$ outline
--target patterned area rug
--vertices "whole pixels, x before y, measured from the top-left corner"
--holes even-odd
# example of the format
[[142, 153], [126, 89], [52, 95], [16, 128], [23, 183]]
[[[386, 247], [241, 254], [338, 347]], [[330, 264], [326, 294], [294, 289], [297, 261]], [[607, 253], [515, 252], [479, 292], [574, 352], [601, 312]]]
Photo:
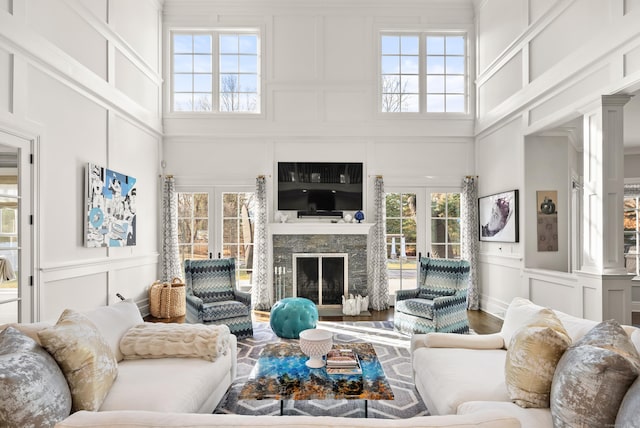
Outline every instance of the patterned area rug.
[[[372, 343], [394, 393], [395, 400], [368, 401], [368, 418], [397, 419], [430, 414], [414, 387], [410, 365], [409, 338], [393, 331], [393, 323], [388, 321], [340, 322], [325, 322], [318, 322], [318, 328], [334, 331], [334, 343], [349, 343], [366, 341]], [[268, 343], [283, 341], [298, 341], [278, 338], [272, 331], [268, 323], [254, 323], [254, 337], [238, 340], [238, 375], [229, 390], [213, 413], [224, 413], [254, 415], [280, 415], [280, 402], [276, 400], [238, 400], [238, 396], [260, 353], [263, 346]], [[364, 402], [360, 400], [320, 400], [298, 401], [289, 400], [284, 402], [284, 415], [306, 415], [319, 416], [324, 415], [354, 417], [364, 417]]]

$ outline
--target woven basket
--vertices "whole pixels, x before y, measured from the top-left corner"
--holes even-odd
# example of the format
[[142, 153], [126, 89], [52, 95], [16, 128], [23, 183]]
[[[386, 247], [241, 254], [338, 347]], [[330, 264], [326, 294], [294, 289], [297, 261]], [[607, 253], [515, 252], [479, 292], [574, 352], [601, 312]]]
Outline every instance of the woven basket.
[[186, 295], [185, 284], [178, 278], [174, 278], [171, 283], [158, 281], [154, 282], [149, 289], [149, 296], [150, 312], [153, 317], [158, 318], [172, 318], [182, 316], [186, 314]]

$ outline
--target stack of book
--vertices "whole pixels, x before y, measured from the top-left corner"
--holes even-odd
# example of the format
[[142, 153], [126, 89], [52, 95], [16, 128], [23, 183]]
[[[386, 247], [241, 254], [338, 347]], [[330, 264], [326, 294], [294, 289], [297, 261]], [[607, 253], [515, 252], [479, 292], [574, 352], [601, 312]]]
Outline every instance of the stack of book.
[[328, 374], [362, 374], [362, 369], [357, 355], [353, 350], [344, 348], [331, 349], [327, 355], [326, 364], [326, 369]]

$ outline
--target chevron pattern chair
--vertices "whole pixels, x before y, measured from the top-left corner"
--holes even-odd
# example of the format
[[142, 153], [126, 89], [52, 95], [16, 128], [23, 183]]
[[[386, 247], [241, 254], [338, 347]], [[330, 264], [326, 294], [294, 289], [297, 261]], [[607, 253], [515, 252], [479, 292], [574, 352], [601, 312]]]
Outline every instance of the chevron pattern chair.
[[225, 324], [238, 339], [253, 336], [253, 330], [251, 314], [251, 297], [250, 293], [240, 291], [236, 289], [235, 263], [234, 257], [224, 259], [197, 259], [184, 261], [186, 294], [186, 321], [190, 323], [215, 324]]
[[394, 329], [405, 334], [436, 332], [469, 333], [469, 326], [467, 314], [467, 295], [470, 267], [470, 263], [464, 260], [428, 258], [424, 257], [420, 259], [418, 289], [397, 291], [394, 312]]

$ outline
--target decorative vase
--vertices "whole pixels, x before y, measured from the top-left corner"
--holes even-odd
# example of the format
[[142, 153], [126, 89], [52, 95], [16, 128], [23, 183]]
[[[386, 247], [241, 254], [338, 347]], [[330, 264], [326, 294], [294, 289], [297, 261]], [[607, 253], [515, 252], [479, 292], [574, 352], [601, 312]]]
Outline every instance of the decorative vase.
[[325, 362], [323, 358], [332, 348], [333, 344], [333, 335], [330, 331], [319, 329], [307, 329], [299, 333], [300, 343], [300, 349], [305, 355], [309, 356], [309, 360], [305, 363], [308, 368], [320, 368], [325, 366]]
[[364, 220], [364, 215], [362, 211], [358, 210], [354, 215], [354, 217], [358, 223], [361, 223], [362, 220]]
[[543, 202], [540, 207], [540, 211], [545, 214], [554, 214], [556, 209], [554, 201], [546, 196]]

